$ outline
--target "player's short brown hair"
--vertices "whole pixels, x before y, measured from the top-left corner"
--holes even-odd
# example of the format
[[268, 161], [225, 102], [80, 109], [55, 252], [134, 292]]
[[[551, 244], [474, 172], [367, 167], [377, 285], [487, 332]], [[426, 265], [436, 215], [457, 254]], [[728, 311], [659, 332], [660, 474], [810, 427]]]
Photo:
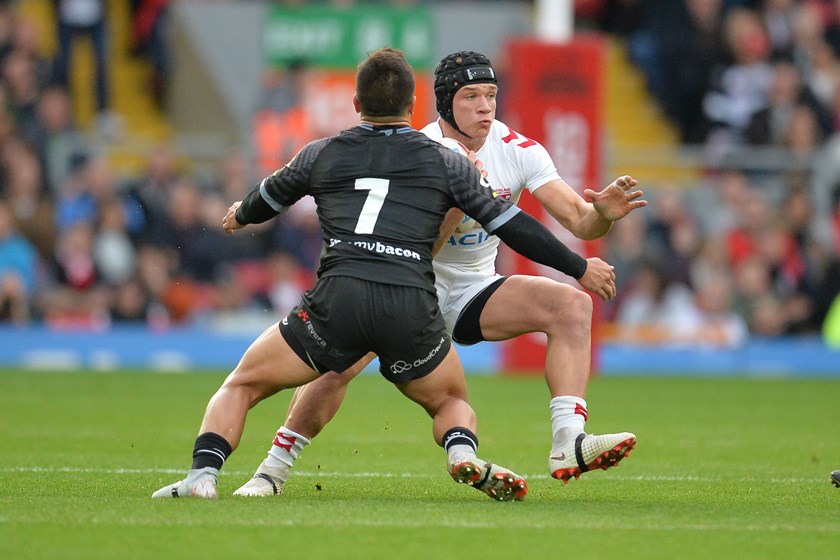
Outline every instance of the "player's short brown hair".
[[376, 117], [395, 116], [404, 114], [412, 102], [415, 90], [415, 79], [413, 70], [407, 61], [403, 52], [399, 50], [387, 47], [374, 51], [363, 61], [358, 66], [356, 76], [356, 95], [362, 110], [363, 115]]

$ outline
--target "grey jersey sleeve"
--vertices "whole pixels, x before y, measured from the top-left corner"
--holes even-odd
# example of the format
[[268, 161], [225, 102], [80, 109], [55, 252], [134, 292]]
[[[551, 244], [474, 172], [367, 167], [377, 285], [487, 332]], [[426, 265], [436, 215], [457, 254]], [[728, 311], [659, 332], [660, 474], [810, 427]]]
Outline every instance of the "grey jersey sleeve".
[[237, 221], [242, 225], [261, 223], [266, 221], [283, 212], [305, 195], [309, 193], [309, 179], [312, 168], [318, 155], [330, 139], [325, 138], [311, 142], [301, 149], [292, 160], [256, 185], [242, 203], [236, 214]]

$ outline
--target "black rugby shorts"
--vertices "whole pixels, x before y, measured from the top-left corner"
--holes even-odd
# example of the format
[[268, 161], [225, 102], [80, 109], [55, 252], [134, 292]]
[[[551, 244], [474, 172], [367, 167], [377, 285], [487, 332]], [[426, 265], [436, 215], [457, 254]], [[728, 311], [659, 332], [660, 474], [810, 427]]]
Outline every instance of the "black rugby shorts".
[[329, 371], [343, 372], [369, 352], [375, 352], [379, 358], [381, 375], [393, 383], [402, 383], [425, 376], [436, 368], [448, 354], [451, 343], [434, 293], [421, 288], [383, 284], [345, 276], [331, 276], [319, 280], [313, 289], [305, 293], [300, 303], [279, 323], [280, 331], [289, 345], [302, 360], [321, 373]]

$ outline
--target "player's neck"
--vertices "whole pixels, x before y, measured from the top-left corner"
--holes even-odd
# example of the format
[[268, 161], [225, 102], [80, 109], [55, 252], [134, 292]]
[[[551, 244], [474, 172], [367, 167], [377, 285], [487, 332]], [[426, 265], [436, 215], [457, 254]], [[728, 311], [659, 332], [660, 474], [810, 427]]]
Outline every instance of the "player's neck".
[[466, 146], [470, 151], [476, 152], [483, 146], [486, 141], [486, 138], [471, 138], [461, 135], [456, 135], [458, 136], [456, 139]]
[[457, 130], [448, 123], [442, 119], [438, 119], [439, 125], [444, 136], [457, 140], [460, 142], [470, 150], [476, 152], [483, 146], [487, 137], [475, 138], [467, 136]]
[[410, 122], [407, 118], [395, 117], [372, 117], [363, 115], [360, 120], [361, 124], [368, 124], [374, 126], [411, 126]]

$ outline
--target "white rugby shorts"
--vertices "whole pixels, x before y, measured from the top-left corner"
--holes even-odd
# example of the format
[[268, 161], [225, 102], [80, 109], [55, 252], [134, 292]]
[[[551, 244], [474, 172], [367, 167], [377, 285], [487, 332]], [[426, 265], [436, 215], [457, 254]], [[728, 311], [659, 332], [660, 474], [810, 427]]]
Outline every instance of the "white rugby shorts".
[[466, 270], [440, 263], [434, 262], [434, 269], [436, 277], [436, 288], [439, 304], [445, 324], [446, 332], [451, 335], [458, 319], [464, 309], [473, 299], [477, 295], [490, 285], [501, 278], [492, 267], [478, 271]]

